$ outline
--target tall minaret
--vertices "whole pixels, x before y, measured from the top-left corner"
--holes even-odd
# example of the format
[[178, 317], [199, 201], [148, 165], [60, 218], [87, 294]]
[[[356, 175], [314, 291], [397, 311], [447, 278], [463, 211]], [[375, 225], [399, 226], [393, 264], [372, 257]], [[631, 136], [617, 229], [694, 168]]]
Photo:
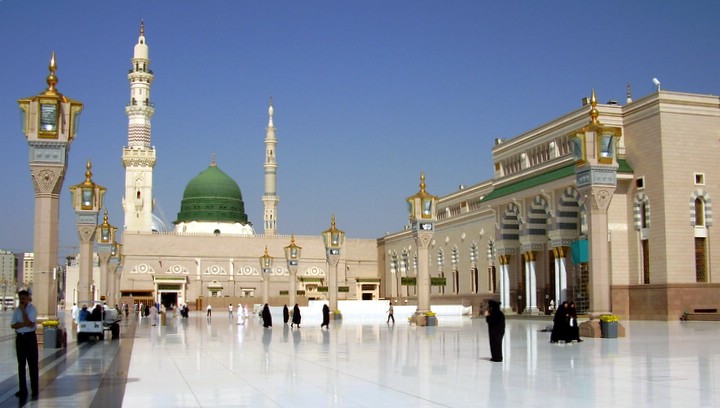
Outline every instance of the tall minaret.
[[275, 134], [275, 128], [273, 124], [273, 117], [274, 111], [271, 97], [268, 111], [269, 119], [265, 141], [266, 153], [264, 166], [265, 180], [265, 192], [262, 199], [264, 204], [264, 234], [272, 236], [276, 234], [277, 214], [277, 209], [279, 198], [276, 194], [276, 179], [277, 173], [276, 150], [277, 140]]
[[130, 101], [126, 106], [126, 113], [129, 117], [128, 146], [123, 149], [122, 163], [126, 169], [125, 194], [123, 201], [125, 216], [124, 226], [126, 231], [134, 231], [151, 232], [153, 227], [152, 212], [153, 208], [152, 179], [153, 170], [156, 160], [156, 151], [151, 145], [151, 119], [154, 113], [154, 107], [150, 101], [150, 88], [154, 77], [149, 67], [149, 50], [145, 41], [144, 30], [144, 24], [141, 20], [139, 40], [134, 48], [134, 54], [132, 60], [132, 67], [128, 76], [131, 94]]

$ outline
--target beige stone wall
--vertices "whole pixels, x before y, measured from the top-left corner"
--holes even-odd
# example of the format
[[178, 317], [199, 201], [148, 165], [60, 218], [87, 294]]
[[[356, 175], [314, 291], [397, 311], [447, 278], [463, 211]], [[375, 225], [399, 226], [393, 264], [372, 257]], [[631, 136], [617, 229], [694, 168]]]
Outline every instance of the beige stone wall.
[[[287, 301], [287, 296], [280, 296], [280, 291], [289, 291], [290, 279], [283, 247], [290, 245], [290, 236], [258, 236], [254, 237], [168, 234], [153, 234], [126, 232], [123, 238], [123, 252], [125, 256], [120, 287], [121, 291], [155, 290], [155, 279], [180, 278], [187, 282], [185, 295], [181, 303], [193, 304], [200, 297], [208, 298], [212, 295], [208, 285], [218, 285], [222, 287], [222, 297], [240, 297], [244, 290], [253, 290], [255, 298], [262, 298], [263, 281], [260, 272], [259, 257], [263, 255], [266, 246], [274, 261], [269, 285], [270, 295], [273, 302]], [[357, 279], [378, 279], [375, 240], [359, 239], [346, 239], [338, 269], [338, 286], [349, 286], [350, 293], [339, 293], [339, 299], [359, 299], [362, 295]], [[299, 278], [305, 277], [322, 278], [327, 286], [328, 268], [326, 264], [324, 244], [320, 236], [307, 237], [297, 236], [295, 244], [303, 248], [297, 274]], [[306, 293], [306, 297], [325, 298], [325, 293]], [[303, 290], [302, 284], [298, 283], [297, 290]], [[375, 296], [379, 298], [379, 288]]]
[[[719, 175], [717, 160], [708, 149], [718, 142], [720, 134], [720, 111], [717, 97], [660, 92], [626, 107], [625, 140], [628, 161], [633, 168], [636, 177], [644, 177], [645, 188], [636, 191], [628, 199], [640, 192], [648, 196], [651, 208], [650, 249], [650, 264], [651, 283], [695, 283], [694, 230], [689, 220], [691, 195], [698, 189], [706, 191], [712, 199], [720, 194], [716, 187]], [[709, 230], [708, 249], [708, 268], [717, 261], [718, 237], [712, 226]], [[705, 186], [695, 185], [694, 173], [705, 173]], [[636, 238], [634, 245], [640, 244]], [[640, 264], [637, 257], [634, 263]]]

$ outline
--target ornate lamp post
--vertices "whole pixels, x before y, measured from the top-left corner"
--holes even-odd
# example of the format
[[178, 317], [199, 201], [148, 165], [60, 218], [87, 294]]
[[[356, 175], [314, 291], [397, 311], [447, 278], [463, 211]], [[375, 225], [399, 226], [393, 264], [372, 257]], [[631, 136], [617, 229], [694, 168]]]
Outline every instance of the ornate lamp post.
[[260, 266], [263, 280], [263, 304], [269, 303], [269, 282], [270, 274], [272, 270], [273, 261], [273, 257], [269, 255], [268, 250], [266, 245], [263, 256], [259, 257]]
[[121, 264], [122, 252], [122, 245], [114, 241], [111, 247], [111, 252], [110, 261], [108, 264], [108, 275], [107, 279], [108, 291], [107, 291], [109, 298], [113, 303], [113, 304], [117, 303], [118, 281], [116, 274], [118, 272], [118, 268]]
[[300, 256], [301, 258], [302, 247], [296, 245], [294, 235], [291, 238], [291, 242], [289, 246], [284, 247], [285, 255], [289, 272], [290, 272], [289, 293], [289, 304], [291, 307], [296, 304], [297, 282], [296, 278]]
[[610, 295], [610, 273], [607, 211], [613, 196], [617, 183], [617, 144], [622, 134], [622, 128], [603, 125], [598, 119], [599, 115], [596, 96], [593, 89], [591, 96], [590, 124], [571, 133], [570, 137], [573, 144], [576, 167], [576, 186], [586, 203], [589, 252], [589, 311], [592, 316], [611, 312]]
[[345, 232], [336, 228], [335, 215], [331, 216], [331, 225], [330, 229], [326, 230], [322, 233], [326, 252], [327, 263], [330, 268], [328, 280], [329, 306], [330, 310], [335, 314], [338, 309], [338, 286], [337, 282], [338, 272], [338, 265], [341, 254], [341, 248], [344, 242], [345, 236]]
[[52, 278], [52, 269], [57, 266], [58, 244], [59, 198], [67, 166], [67, 156], [77, 129], [78, 117], [83, 107], [82, 103], [64, 96], [55, 88], [59, 78], [55, 77], [56, 65], [54, 51], [49, 64], [50, 73], [47, 79], [48, 88], [38, 95], [18, 100], [19, 107], [23, 113], [23, 128], [30, 150], [30, 169], [35, 191], [34, 246], [33, 244], [35, 273], [34, 304], [38, 311], [39, 317], [46, 318], [56, 315], [56, 295]]
[[417, 289], [417, 309], [415, 315], [417, 325], [427, 325], [427, 313], [430, 312], [430, 294], [429, 249], [434, 233], [434, 226], [436, 219], [436, 205], [439, 198], [426, 192], [425, 175], [421, 172], [420, 183], [420, 191], [407, 199], [409, 207], [409, 218], [411, 225], [413, 236], [417, 246], [418, 264], [416, 285]]
[[77, 225], [80, 242], [80, 252], [79, 267], [80, 271], [78, 288], [79, 302], [95, 300], [91, 288], [93, 260], [93, 243], [96, 232], [98, 212], [103, 205], [103, 200], [106, 189], [92, 181], [92, 166], [89, 159], [86, 165], [85, 181], [70, 188], [73, 204], [77, 217]]
[[106, 208], [104, 214], [103, 223], [97, 227], [96, 238], [98, 246], [98, 253], [100, 265], [100, 299], [107, 301], [111, 294], [110, 290], [111, 282], [108, 271], [108, 266], [110, 259], [113, 255], [115, 243], [115, 234], [117, 230], [117, 227], [110, 225], [108, 219], [108, 212]]

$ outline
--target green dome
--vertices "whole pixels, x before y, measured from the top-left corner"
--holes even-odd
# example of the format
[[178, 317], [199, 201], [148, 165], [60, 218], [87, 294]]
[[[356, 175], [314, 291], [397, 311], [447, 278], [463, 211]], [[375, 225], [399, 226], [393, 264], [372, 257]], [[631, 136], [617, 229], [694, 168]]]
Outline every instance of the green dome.
[[190, 181], [186, 186], [181, 204], [181, 209], [178, 215], [176, 223], [197, 221], [198, 222], [223, 222], [247, 224], [247, 216], [244, 209], [244, 204], [241, 191], [237, 183], [215, 165], [211, 165]]

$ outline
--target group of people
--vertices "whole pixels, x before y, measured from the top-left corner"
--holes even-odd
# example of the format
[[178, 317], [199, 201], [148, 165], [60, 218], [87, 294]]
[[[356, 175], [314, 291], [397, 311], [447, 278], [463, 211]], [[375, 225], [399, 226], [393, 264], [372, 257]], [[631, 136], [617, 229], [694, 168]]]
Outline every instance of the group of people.
[[565, 301], [558, 307], [553, 320], [553, 326], [550, 341], [552, 343], [558, 343], [562, 341], [566, 343], [570, 343], [574, 341], [582, 342], [579, 333], [579, 326], [577, 320], [577, 314], [575, 302], [569, 302]]
[[81, 308], [78, 308], [77, 304], [73, 304], [71, 311], [71, 315], [74, 322], [87, 321], [103, 321], [103, 314], [104, 306], [98, 303], [91, 311], [87, 305], [83, 304]]
[[[290, 323], [290, 329], [294, 328], [296, 326], [299, 330], [302, 317], [299, 306], [296, 302], [292, 310], [292, 317], [290, 311], [287, 305], [284, 305], [283, 310], [283, 318], [284, 324]], [[272, 326], [272, 318], [270, 312], [269, 305], [266, 303], [263, 308], [261, 315], [263, 322], [263, 326], [267, 328]], [[322, 313], [323, 319], [321, 324], [321, 328], [329, 328], [330, 316], [330, 310], [327, 304], [324, 304], [322, 308]]]

